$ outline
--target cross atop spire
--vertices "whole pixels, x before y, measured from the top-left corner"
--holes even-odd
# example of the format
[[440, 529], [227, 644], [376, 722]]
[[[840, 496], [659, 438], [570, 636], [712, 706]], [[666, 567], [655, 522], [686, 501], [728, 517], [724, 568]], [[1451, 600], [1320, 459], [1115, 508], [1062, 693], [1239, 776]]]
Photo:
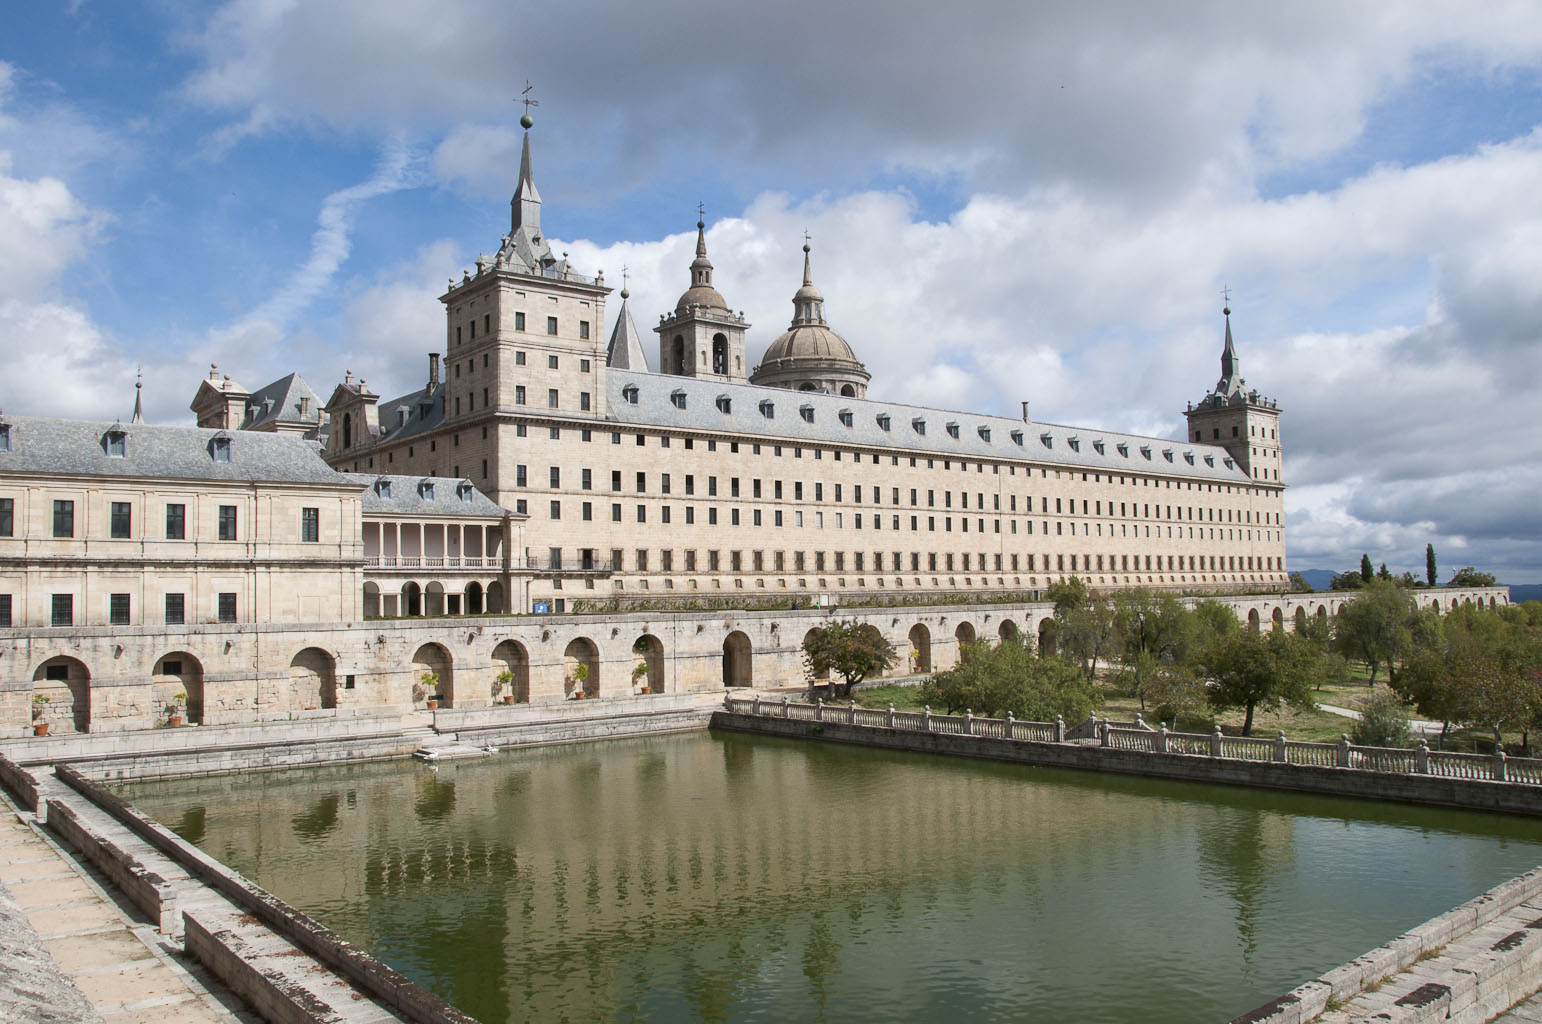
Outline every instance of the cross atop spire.
[[142, 408], [142, 368], [136, 369], [136, 380], [135, 387], [136, 391], [134, 407], [131, 419], [131, 423], [139, 423], [143, 422]]
[[533, 124], [533, 119], [530, 114], [530, 109], [539, 105], [539, 101], [530, 97], [533, 87], [527, 78], [525, 87], [522, 91], [522, 99], [515, 102], [523, 102], [526, 110], [520, 119], [521, 126], [528, 131]]

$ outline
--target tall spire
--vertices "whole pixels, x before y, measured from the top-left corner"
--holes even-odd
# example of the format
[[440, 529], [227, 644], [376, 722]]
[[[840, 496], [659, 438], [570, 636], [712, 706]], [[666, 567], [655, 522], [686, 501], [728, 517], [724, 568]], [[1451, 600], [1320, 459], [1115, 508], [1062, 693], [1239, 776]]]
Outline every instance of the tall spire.
[[708, 258], [704, 232], [704, 208], [699, 204], [698, 210], [699, 218], [697, 223], [698, 235], [694, 259], [691, 264], [691, 279], [692, 287], [704, 286], [711, 287], [713, 266]]
[[1230, 309], [1223, 306], [1223, 315], [1225, 319], [1225, 339], [1221, 362], [1221, 381], [1217, 389], [1227, 394], [1240, 387], [1240, 363], [1234, 347], [1229, 319]]
[[139, 423], [143, 422], [141, 393], [142, 391], [142, 369], [136, 372], [136, 382], [135, 387], [136, 391], [134, 407], [131, 419], [131, 423]]
[[[512, 221], [511, 226], [512, 233], [518, 233], [522, 227], [537, 237], [540, 232], [540, 219], [541, 199], [533, 179], [529, 129], [526, 124], [522, 144], [522, 152], [517, 191], [511, 202]], [[521, 123], [533, 122], [528, 114], [522, 117]]]
[[804, 257], [804, 268], [802, 285], [793, 297], [795, 311], [792, 323], [794, 327], [802, 325], [811, 325], [826, 326], [822, 308], [823, 304], [823, 295], [812, 281], [809, 236], [805, 232]]

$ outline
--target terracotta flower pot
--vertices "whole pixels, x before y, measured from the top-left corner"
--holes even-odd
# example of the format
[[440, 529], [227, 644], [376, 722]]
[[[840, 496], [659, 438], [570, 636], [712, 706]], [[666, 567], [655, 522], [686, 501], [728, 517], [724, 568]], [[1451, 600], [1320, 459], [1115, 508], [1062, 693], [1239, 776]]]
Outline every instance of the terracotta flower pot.
[[438, 699], [430, 699], [426, 701], [427, 709], [432, 711], [438, 708]]
[[644, 695], [648, 695], [652, 692], [649, 686], [644, 685], [640, 689], [640, 694]]
[[36, 722], [33, 724], [34, 736], [40, 737], [48, 735], [49, 729], [49, 723], [45, 722]]
[[169, 715], [167, 721], [168, 726], [173, 728], [182, 726], [182, 717], [179, 715]]
[[502, 698], [504, 705], [511, 705], [515, 703], [515, 699], [514, 695], [510, 694], [511, 695], [506, 695]]

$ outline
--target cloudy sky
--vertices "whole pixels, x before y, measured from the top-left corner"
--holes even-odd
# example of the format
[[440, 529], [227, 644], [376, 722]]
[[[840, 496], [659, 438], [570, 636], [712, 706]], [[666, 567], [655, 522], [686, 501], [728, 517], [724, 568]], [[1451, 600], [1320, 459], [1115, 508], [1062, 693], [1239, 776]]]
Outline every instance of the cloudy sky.
[[387, 396], [422, 385], [427, 352], [444, 344], [439, 295], [447, 279], [499, 244], [517, 171], [519, 91], [534, 82], [536, 167], [546, 232], [583, 270], [630, 271], [631, 307], [644, 333], [686, 286], [697, 202], [705, 203], [718, 288], [751, 319], [751, 362], [788, 323], [807, 229], [828, 317], [873, 372], [873, 397], [1013, 415], [1026, 398], [1038, 420], [1182, 437], [1182, 409], [1217, 379], [1225, 285], [1245, 377], [1282, 406], [1291, 568], [1347, 568], [1361, 555], [1422, 573], [1424, 544], [1434, 542], [1445, 574], [1470, 562], [1518, 583], [1542, 578], [1542, 13], [1533, 2], [1444, 3], [996, 2], [530, 3], [517, 0], [74, 1], [13, 5], [0, 44], [0, 345], [9, 367], [0, 409], [31, 414], [126, 418], [141, 365], [149, 419], [190, 423], [187, 403], [211, 361], [250, 389], [297, 369], [323, 394], [350, 368]]

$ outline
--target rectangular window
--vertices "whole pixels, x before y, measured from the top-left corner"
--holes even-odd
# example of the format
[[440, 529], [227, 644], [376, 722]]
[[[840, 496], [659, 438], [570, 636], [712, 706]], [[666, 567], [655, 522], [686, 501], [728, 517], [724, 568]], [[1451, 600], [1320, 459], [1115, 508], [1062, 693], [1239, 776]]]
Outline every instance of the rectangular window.
[[547, 335], [556, 335], [558, 332], [558, 318], [554, 316], [549, 316], [547, 319]]
[[554, 354], [548, 354], [548, 369], [559, 369], [559, 357]]
[[550, 488], [555, 489], [560, 488], [560, 467], [550, 467], [549, 474]]
[[618, 503], [613, 503], [611, 506], [611, 521], [619, 523], [622, 518], [622, 506]]
[[110, 536], [114, 539], [128, 539], [131, 535], [132, 505], [127, 502], [112, 502], [110, 506]]
[[589, 392], [580, 392], [580, 411], [591, 411], [591, 397]]
[[302, 542], [314, 543], [319, 541], [319, 508], [305, 507], [302, 510]]
[[[525, 316], [525, 312], [514, 312], [514, 329], [517, 331], [526, 331]], [[517, 353], [517, 363], [523, 364], [523, 353]]]
[[109, 595], [109, 611], [108, 620], [110, 625], [130, 625], [130, 595], [125, 593], [114, 593]]
[[222, 623], [232, 623], [237, 621], [237, 606], [235, 593], [219, 593], [217, 603], [217, 613], [218, 621]]
[[554, 409], [559, 408], [559, 394], [557, 389], [548, 389], [548, 407]]
[[561, 516], [561, 508], [560, 501], [554, 500], [550, 502], [549, 515], [550, 519], [555, 520], [560, 520]]
[[590, 336], [590, 325], [589, 321], [581, 320], [579, 323], [579, 335], [580, 339], [588, 339]]
[[518, 488], [527, 486], [527, 466], [518, 463], [515, 468], [515, 484]]
[[12, 618], [12, 595], [8, 594], [0, 594], [0, 627], [10, 627], [13, 625]]
[[514, 399], [516, 405], [522, 405], [526, 404], [526, 388], [522, 385], [516, 385]]
[[53, 537], [58, 538], [71, 538], [74, 534], [74, 502], [70, 500], [54, 500], [53, 505]]
[[51, 598], [51, 626], [73, 626], [73, 595], [67, 594], [54, 594]]
[[639, 523], [646, 523], [646, 506], [640, 504], [636, 506], [636, 521]]
[[185, 596], [180, 593], [173, 594], [169, 593], [165, 595], [164, 603], [165, 607], [164, 614], [165, 623], [171, 625], [182, 625], [185, 620]]
[[218, 539], [222, 541], [233, 541], [237, 539], [237, 506], [221, 505], [218, 511]]
[[14, 499], [8, 498], [0, 498], [0, 537], [9, 537], [14, 536]]

